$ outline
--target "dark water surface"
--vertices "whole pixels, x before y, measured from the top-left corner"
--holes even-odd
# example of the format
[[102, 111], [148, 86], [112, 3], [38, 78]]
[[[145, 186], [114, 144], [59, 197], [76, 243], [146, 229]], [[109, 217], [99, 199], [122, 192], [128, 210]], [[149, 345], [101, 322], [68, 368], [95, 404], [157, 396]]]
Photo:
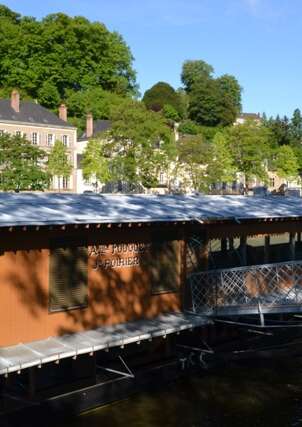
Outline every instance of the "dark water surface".
[[182, 426], [187, 427], [257, 427], [291, 427], [302, 426], [302, 359], [289, 359], [285, 361], [255, 361], [243, 362], [213, 369], [209, 372], [201, 373], [165, 386], [161, 390], [136, 395], [127, 400], [88, 412], [68, 422], [63, 423], [54, 427], [155, 427], [159, 426], [172, 427]]

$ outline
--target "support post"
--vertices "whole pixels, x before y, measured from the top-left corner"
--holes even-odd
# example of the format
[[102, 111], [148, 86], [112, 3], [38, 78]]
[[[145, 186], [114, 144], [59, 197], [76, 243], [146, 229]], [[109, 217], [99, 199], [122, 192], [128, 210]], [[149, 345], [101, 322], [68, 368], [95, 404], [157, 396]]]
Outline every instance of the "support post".
[[36, 372], [35, 367], [30, 367], [28, 371], [28, 394], [30, 399], [34, 398], [36, 391]]
[[246, 246], [247, 238], [246, 236], [241, 236], [240, 239], [240, 246], [241, 260], [242, 266], [246, 266], [247, 264], [247, 250]]
[[267, 264], [269, 263], [270, 257], [270, 236], [265, 236], [264, 253], [264, 263]]
[[290, 247], [290, 256], [291, 260], [295, 260], [295, 233], [290, 233], [289, 243]]

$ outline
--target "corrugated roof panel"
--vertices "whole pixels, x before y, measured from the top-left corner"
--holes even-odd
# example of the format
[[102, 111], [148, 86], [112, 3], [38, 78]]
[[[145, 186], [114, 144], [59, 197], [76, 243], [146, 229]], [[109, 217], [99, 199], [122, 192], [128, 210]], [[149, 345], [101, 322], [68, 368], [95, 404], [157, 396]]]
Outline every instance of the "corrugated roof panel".
[[235, 196], [182, 196], [118, 195], [96, 195], [35, 193], [0, 193], [0, 226], [35, 225], [87, 223], [115, 223], [172, 221], [209, 220], [273, 218], [294, 218], [302, 216], [302, 199], [291, 197], [257, 197]]

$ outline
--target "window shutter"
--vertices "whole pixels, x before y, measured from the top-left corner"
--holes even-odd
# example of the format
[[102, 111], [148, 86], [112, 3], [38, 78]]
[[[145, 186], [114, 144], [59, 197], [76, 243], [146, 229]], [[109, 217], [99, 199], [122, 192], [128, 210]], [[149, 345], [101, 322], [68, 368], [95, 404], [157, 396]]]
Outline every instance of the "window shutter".
[[74, 308], [86, 307], [88, 302], [88, 279], [87, 275], [88, 255], [87, 247], [73, 247], [59, 247], [51, 248], [50, 253], [50, 266], [49, 289], [49, 311], [57, 311], [66, 310]]

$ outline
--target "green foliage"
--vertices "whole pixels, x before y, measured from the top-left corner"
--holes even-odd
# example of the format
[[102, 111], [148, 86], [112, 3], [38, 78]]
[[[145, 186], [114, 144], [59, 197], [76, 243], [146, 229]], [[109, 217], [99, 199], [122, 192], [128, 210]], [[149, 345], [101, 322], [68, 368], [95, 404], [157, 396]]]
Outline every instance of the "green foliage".
[[82, 160], [81, 164], [83, 171], [83, 176], [86, 181], [92, 179], [95, 181], [95, 185], [96, 191], [98, 187], [98, 183], [105, 183], [109, 181], [110, 177], [109, 168], [109, 164], [108, 159], [105, 158], [104, 153], [104, 145], [101, 140], [89, 140], [87, 145], [84, 151]]
[[186, 91], [189, 92], [191, 91], [194, 84], [198, 81], [203, 80], [207, 80], [211, 79], [214, 72], [214, 68], [202, 60], [186, 60], [183, 65], [181, 75], [181, 80]]
[[110, 163], [110, 169], [114, 180], [128, 181], [132, 183], [140, 183], [147, 187], [156, 186], [160, 170], [166, 169], [169, 163], [175, 154], [174, 144], [171, 129], [167, 126], [163, 117], [157, 113], [147, 110], [143, 104], [137, 101], [123, 102], [112, 110], [112, 127], [108, 134], [107, 143], [105, 149], [106, 156], [111, 158]]
[[158, 82], [157, 84], [153, 85], [150, 89], [146, 91], [142, 100], [147, 108], [157, 112], [162, 110], [168, 107], [173, 108], [178, 115], [177, 119], [179, 119], [179, 116], [182, 116], [183, 111], [182, 110], [182, 105], [180, 97], [178, 93], [168, 83], [162, 82]]
[[242, 172], [245, 176], [246, 182], [255, 177], [260, 179], [265, 182], [267, 179], [267, 164], [272, 154], [270, 143], [272, 136], [271, 132], [264, 126], [251, 121], [248, 121], [243, 124], [233, 126], [227, 129], [226, 134], [227, 141], [235, 164], [239, 172]]
[[241, 109], [241, 88], [235, 77], [228, 75], [224, 75], [218, 78], [213, 77], [213, 68], [208, 64], [203, 61], [186, 61], [183, 65], [181, 77], [186, 91], [189, 97], [188, 108], [188, 115], [190, 119], [201, 125], [208, 126], [227, 126], [232, 125]]
[[[239, 84], [236, 78], [231, 75], [226, 74], [216, 79], [216, 80], [220, 89], [220, 91], [225, 99], [231, 107], [235, 109], [237, 115], [241, 110], [241, 93], [242, 89]], [[232, 123], [234, 122], [230, 122], [230, 124]]]
[[290, 125], [291, 143], [293, 146], [297, 146], [300, 147], [302, 142], [302, 118], [301, 113], [299, 109], [295, 109], [292, 117]]
[[0, 189], [4, 191], [41, 190], [48, 188], [49, 184], [49, 177], [43, 168], [42, 164], [46, 153], [37, 147], [32, 145], [23, 137], [6, 134], [0, 135]]
[[91, 22], [81, 16], [70, 17], [62, 13], [52, 14], [39, 21], [29, 17], [21, 17], [2, 5], [0, 9], [0, 65], [1, 87], [17, 87], [26, 92], [31, 98], [36, 99], [43, 105], [53, 109], [57, 107], [59, 98], [61, 100], [72, 93], [96, 87], [122, 95], [135, 94], [137, 90], [135, 79], [135, 73], [132, 68], [132, 54], [119, 33], [109, 31], [103, 24], [96, 22]]
[[111, 116], [111, 111], [120, 104], [124, 102], [127, 98], [122, 97], [119, 95], [104, 90], [98, 87], [94, 87], [81, 91], [75, 92], [69, 89], [66, 94], [66, 104], [68, 108], [70, 118], [69, 120], [72, 124], [77, 126], [81, 131], [85, 129], [86, 123], [86, 115], [88, 112], [93, 114], [93, 118], [104, 119], [109, 119]]
[[299, 166], [297, 158], [294, 151], [291, 147], [287, 145], [283, 145], [278, 148], [276, 152], [274, 163], [275, 168], [277, 173], [281, 178], [285, 178], [288, 182], [297, 179]]
[[178, 122], [180, 118], [179, 114], [171, 105], [167, 104], [168, 105], [164, 105], [162, 112], [164, 117], [167, 119], [172, 121], [173, 122]]
[[265, 127], [269, 129], [271, 131], [272, 139], [272, 144], [276, 147], [282, 145], [286, 145], [291, 143], [290, 124], [288, 118], [285, 116], [281, 119], [278, 115], [275, 119], [271, 118], [267, 120], [263, 123]]
[[181, 122], [178, 129], [180, 133], [184, 134], [185, 135], [197, 135], [199, 132], [200, 134], [200, 125], [199, 127], [196, 123], [189, 119], [188, 119]]
[[58, 177], [59, 187], [60, 191], [60, 179], [63, 177], [67, 178], [70, 176], [72, 169], [72, 165], [69, 160], [68, 155], [67, 149], [62, 141], [57, 140], [53, 146], [48, 156], [47, 167], [48, 173], [49, 171], [50, 176], [54, 177]]
[[207, 179], [209, 184], [224, 183], [231, 183], [235, 179], [237, 170], [226, 139], [222, 132], [218, 132], [214, 137], [211, 145], [210, 158], [208, 162], [207, 169]]
[[210, 158], [210, 146], [205, 140], [201, 134], [184, 137], [180, 139], [177, 144], [178, 154], [178, 158], [179, 168], [184, 169], [185, 175], [189, 176], [195, 190], [198, 191], [202, 191], [206, 190], [208, 185], [207, 180], [207, 164]]

